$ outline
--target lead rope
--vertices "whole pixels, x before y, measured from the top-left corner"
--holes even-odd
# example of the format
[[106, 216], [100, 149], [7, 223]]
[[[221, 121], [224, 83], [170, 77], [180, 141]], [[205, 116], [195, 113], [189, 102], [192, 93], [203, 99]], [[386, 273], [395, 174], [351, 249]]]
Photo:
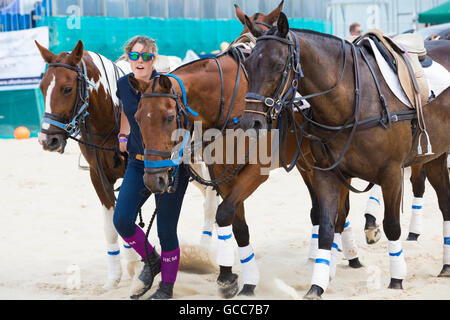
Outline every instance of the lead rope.
[[[149, 223], [148, 228], [147, 226], [145, 245], [146, 256], [145, 261], [146, 259], [147, 263], [150, 263], [150, 259], [148, 249], [148, 239], [149, 233], [151, 229], [153, 222], [156, 216], [159, 209], [160, 204], [164, 193], [159, 196], [159, 197], [154, 211]], [[141, 218], [142, 220], [142, 217]]]

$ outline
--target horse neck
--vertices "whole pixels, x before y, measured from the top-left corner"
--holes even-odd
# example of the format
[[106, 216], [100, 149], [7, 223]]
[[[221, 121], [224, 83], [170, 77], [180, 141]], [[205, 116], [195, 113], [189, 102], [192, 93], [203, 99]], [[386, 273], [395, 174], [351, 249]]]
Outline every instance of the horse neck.
[[[215, 122], [219, 112], [221, 101], [221, 84], [219, 68], [216, 62], [212, 59], [207, 59], [209, 60], [196, 62], [174, 72], [182, 80], [186, 90], [188, 105], [200, 115], [196, 118], [192, 118], [192, 121], [202, 121], [202, 124], [205, 129], [212, 128]], [[222, 71], [224, 82], [224, 92], [225, 102], [223, 106], [221, 121], [218, 122], [220, 127], [227, 114], [235, 84], [238, 66], [237, 62], [230, 55], [224, 55], [218, 58]], [[240, 81], [238, 90], [230, 118], [241, 114], [244, 109], [244, 96], [247, 89], [247, 82], [242, 69], [241, 70]]]
[[[116, 125], [116, 120], [114, 114], [114, 110], [119, 107], [118, 99], [113, 99], [116, 97], [117, 81], [115, 73], [112, 72], [113, 62], [103, 57], [101, 58], [94, 53], [89, 52], [85, 52], [83, 58], [86, 64], [87, 74], [89, 80], [95, 84], [95, 88], [89, 87], [89, 101], [88, 108], [91, 133], [100, 136], [106, 136]], [[103, 65], [102, 63], [101, 59], [103, 59]]]
[[[334, 38], [318, 33], [297, 33], [300, 43], [300, 61], [304, 75], [300, 82], [298, 91], [303, 96], [319, 93], [328, 90], [337, 84], [343, 68], [342, 42], [338, 38]], [[333, 91], [308, 100], [311, 105], [314, 118], [318, 121], [322, 121], [329, 124], [341, 124], [352, 114], [354, 99], [354, 84], [353, 59], [351, 51], [346, 43], [345, 54], [347, 60], [342, 81]]]

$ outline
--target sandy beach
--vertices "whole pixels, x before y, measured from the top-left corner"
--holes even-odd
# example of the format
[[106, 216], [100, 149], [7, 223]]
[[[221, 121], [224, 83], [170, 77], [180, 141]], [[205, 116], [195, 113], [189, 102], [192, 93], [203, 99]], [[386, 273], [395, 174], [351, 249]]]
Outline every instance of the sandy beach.
[[[43, 151], [35, 138], [23, 140], [0, 140], [0, 181], [1, 207], [0, 226], [0, 299], [49, 299], [66, 300], [77, 299], [128, 300], [132, 280], [125, 270], [118, 288], [108, 290], [102, 288], [106, 277], [107, 259], [101, 205], [91, 184], [88, 171], [78, 169], [79, 149], [76, 143], [70, 140], [63, 155]], [[309, 288], [313, 263], [307, 258], [311, 231], [309, 213], [311, 205], [307, 189], [297, 171], [287, 173], [281, 169], [273, 170], [269, 179], [245, 203], [246, 213], [251, 239], [261, 276], [255, 298], [237, 297], [233, 299], [289, 299], [302, 298]], [[365, 241], [363, 215], [368, 194], [350, 194], [350, 218], [360, 259], [365, 268], [350, 269], [341, 252], [338, 257], [337, 273], [323, 296], [325, 300], [344, 299], [450, 299], [450, 278], [437, 278], [442, 266], [443, 245], [442, 230], [443, 222], [436, 195], [428, 181], [424, 197], [423, 232], [418, 242], [402, 241], [409, 273], [403, 283], [404, 290], [387, 290], [390, 278], [389, 269], [388, 242], [384, 234], [376, 245], [367, 245]], [[174, 289], [174, 299], [221, 299], [217, 291], [218, 267], [214, 265], [216, 242], [214, 233], [212, 248], [205, 261], [212, 266], [206, 273], [197, 268], [199, 259], [180, 256], [185, 268], [180, 271]], [[203, 198], [196, 186], [190, 185], [185, 197], [178, 228], [181, 247], [207, 252], [198, 246], [203, 222]], [[411, 170], [405, 169], [404, 211], [401, 215], [402, 239], [406, 240], [411, 213], [412, 193], [409, 179]], [[153, 196], [143, 207], [144, 220], [147, 224], [153, 212], [154, 203]], [[69, 285], [73, 272], [80, 272], [80, 285], [76, 289]], [[159, 246], [155, 226], [150, 232], [150, 241]], [[352, 184], [362, 189], [367, 183], [356, 178]], [[240, 274], [241, 270], [236, 250], [235, 272]], [[159, 275], [151, 291], [155, 291]], [[290, 287], [283, 291], [281, 283]]]

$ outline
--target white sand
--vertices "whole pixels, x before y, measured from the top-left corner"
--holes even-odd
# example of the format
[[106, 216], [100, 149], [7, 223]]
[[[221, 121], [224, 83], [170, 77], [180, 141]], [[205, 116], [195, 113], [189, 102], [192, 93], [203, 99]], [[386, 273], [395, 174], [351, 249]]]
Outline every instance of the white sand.
[[[109, 291], [102, 288], [106, 275], [106, 247], [103, 232], [103, 223], [101, 207], [90, 181], [88, 172], [78, 169], [79, 148], [73, 141], [69, 141], [64, 155], [46, 152], [42, 150], [36, 139], [20, 140], [0, 140], [0, 181], [1, 207], [0, 240], [0, 299], [129, 299], [131, 280], [126, 271], [118, 288]], [[256, 290], [256, 299], [290, 299], [303, 296], [310, 287], [312, 264], [307, 259], [311, 226], [309, 215], [310, 198], [298, 172], [287, 173], [279, 169], [272, 172], [270, 179], [257, 190], [245, 204], [251, 239], [261, 275], [260, 283]], [[330, 284], [323, 299], [450, 299], [450, 278], [436, 278], [442, 267], [443, 240], [442, 235], [442, 217], [434, 190], [427, 181], [424, 205], [423, 233], [417, 243], [402, 241], [409, 272], [402, 291], [387, 289], [389, 281], [389, 260], [385, 235], [376, 245], [366, 245], [363, 231], [364, 221], [363, 214], [368, 194], [351, 194], [350, 218], [361, 261], [366, 268], [350, 269], [340, 252], [336, 277]], [[216, 282], [218, 268], [214, 267], [215, 271], [201, 274], [183, 271], [179, 272], [174, 291], [175, 299], [219, 299]], [[178, 228], [181, 246], [196, 245], [199, 240], [203, 221], [202, 210], [202, 197], [199, 190], [191, 185], [186, 194]], [[402, 239], [407, 238], [412, 194], [409, 181], [410, 171], [405, 171], [404, 213], [401, 217]], [[79, 268], [81, 283], [79, 289], [70, 289], [70, 268], [73, 264]], [[154, 202], [153, 198], [143, 208], [144, 218], [147, 223], [152, 213]], [[277, 287], [278, 278], [291, 288], [291, 295]], [[151, 231], [150, 240], [157, 245], [156, 227]], [[354, 185], [362, 189], [367, 183], [355, 178]], [[195, 269], [195, 264], [186, 257], [183, 263]], [[240, 268], [237, 256], [234, 271], [240, 274]]]

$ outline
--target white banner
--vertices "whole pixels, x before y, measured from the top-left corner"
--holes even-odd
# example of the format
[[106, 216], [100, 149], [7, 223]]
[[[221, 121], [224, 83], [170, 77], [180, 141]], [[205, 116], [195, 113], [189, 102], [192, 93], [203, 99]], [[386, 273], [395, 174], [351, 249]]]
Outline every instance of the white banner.
[[42, 58], [38, 49], [34, 41], [36, 40], [43, 46], [48, 48], [49, 44], [49, 32], [48, 27], [41, 27], [31, 29], [7, 32], [0, 32], [0, 91], [7, 90], [38, 88], [42, 76], [45, 71], [46, 64]]

